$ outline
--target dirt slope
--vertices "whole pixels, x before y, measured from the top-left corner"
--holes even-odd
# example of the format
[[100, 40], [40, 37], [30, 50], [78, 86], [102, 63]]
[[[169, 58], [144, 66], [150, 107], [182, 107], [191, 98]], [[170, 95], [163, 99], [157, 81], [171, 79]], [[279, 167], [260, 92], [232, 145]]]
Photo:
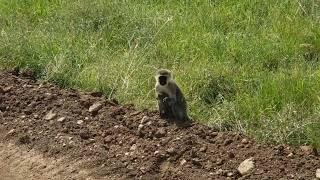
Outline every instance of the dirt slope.
[[[259, 144], [239, 134], [233, 133], [221, 133], [202, 125], [194, 123], [189, 127], [182, 124], [169, 123], [159, 118], [158, 114], [151, 112], [139, 112], [129, 105], [123, 106], [99, 96], [99, 93], [84, 93], [73, 90], [66, 90], [46, 83], [36, 82], [25, 77], [18, 77], [9, 73], [1, 73], [0, 78], [0, 126], [1, 130], [0, 163], [0, 175], [19, 179], [19, 172], [26, 179], [83, 179], [87, 178], [96, 179], [281, 179], [313, 179], [317, 168], [320, 168], [320, 159], [316, 152], [284, 146], [276, 146]], [[243, 176], [237, 172], [237, 168], [241, 162], [253, 156], [255, 164], [253, 171]], [[15, 159], [20, 162], [20, 166], [14, 163]], [[37, 161], [32, 161], [32, 157], [37, 157]], [[37, 168], [28, 167], [33, 165]], [[26, 160], [21, 162], [20, 158]]]

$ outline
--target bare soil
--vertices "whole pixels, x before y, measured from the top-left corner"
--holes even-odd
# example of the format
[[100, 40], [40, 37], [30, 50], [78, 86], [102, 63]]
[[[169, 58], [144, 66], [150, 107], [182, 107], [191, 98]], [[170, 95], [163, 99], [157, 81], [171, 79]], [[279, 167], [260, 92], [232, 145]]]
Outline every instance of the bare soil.
[[[108, 100], [99, 93], [86, 93], [71, 89], [63, 89], [45, 82], [38, 82], [24, 74], [4, 72], [0, 74], [0, 176], [6, 179], [282, 179], [314, 179], [316, 170], [320, 165], [320, 159], [316, 152], [303, 150], [285, 145], [276, 145], [260, 144], [240, 134], [232, 132], [218, 132], [214, 129], [197, 123], [188, 124], [167, 122], [166, 120], [160, 119], [157, 112], [138, 111], [131, 105], [120, 105], [114, 100]], [[252, 156], [255, 163], [255, 169], [247, 175], [243, 176], [237, 171], [238, 164]]]

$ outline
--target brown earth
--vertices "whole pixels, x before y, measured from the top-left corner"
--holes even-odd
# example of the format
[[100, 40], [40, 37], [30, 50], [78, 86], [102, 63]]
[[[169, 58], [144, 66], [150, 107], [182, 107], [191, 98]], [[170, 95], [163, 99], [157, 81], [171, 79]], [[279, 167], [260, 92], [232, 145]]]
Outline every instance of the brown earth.
[[[0, 74], [0, 175], [3, 179], [282, 179], [313, 179], [317, 168], [320, 168], [320, 159], [315, 151], [303, 150], [285, 145], [277, 146], [257, 143], [253, 140], [237, 133], [229, 132], [218, 132], [213, 129], [197, 123], [192, 123], [191, 125], [171, 123], [159, 118], [157, 112], [143, 112], [135, 110], [132, 105], [120, 105], [115, 101], [108, 100], [98, 93], [86, 93], [75, 90], [66, 90], [44, 82], [37, 82], [31, 78], [19, 76], [7, 72]], [[252, 156], [256, 166], [248, 175], [242, 176], [237, 170], [240, 163]]]

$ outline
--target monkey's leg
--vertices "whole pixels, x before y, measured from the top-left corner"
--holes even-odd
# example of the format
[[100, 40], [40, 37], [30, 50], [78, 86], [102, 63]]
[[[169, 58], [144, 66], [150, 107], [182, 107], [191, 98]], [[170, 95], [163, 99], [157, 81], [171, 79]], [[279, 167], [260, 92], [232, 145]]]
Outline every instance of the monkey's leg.
[[188, 118], [187, 113], [185, 109], [184, 108], [177, 105], [173, 105], [175, 106], [172, 106], [172, 111], [175, 119], [181, 121], [187, 121], [189, 120], [189, 116]]

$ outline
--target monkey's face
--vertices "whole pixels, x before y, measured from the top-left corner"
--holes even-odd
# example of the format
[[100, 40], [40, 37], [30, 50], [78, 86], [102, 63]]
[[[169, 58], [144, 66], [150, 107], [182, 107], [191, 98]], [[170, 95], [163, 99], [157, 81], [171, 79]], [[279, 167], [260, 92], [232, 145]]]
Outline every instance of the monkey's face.
[[158, 80], [159, 84], [163, 86], [167, 84], [168, 77], [163, 75], [160, 75], [158, 78]]

